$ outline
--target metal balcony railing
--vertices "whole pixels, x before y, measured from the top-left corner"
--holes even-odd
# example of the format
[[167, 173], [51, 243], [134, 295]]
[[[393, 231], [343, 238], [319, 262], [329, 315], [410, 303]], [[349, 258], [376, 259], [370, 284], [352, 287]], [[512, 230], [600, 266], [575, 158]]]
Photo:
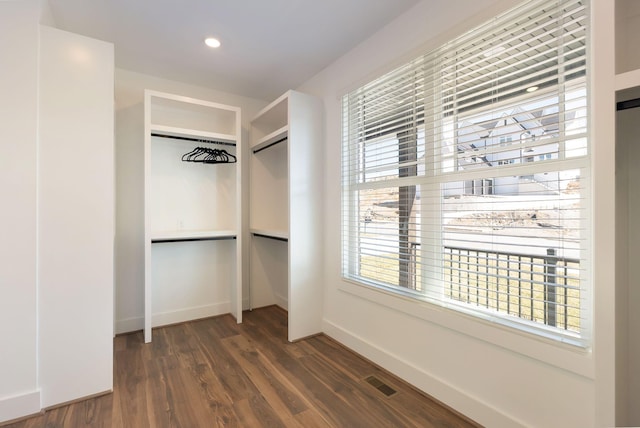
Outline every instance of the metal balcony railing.
[[[579, 280], [580, 260], [557, 256], [554, 249], [547, 249], [547, 256], [480, 250], [468, 248], [444, 247], [443, 261], [445, 289], [445, 296], [455, 300], [559, 328], [576, 332], [580, 332], [580, 293]], [[416, 277], [414, 265], [411, 277], [415, 282]]]

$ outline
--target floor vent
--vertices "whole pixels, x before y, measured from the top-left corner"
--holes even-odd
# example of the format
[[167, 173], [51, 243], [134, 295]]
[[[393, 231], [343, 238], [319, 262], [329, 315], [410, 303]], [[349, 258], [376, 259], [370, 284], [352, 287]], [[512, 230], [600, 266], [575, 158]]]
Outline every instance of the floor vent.
[[364, 380], [368, 383], [377, 389], [385, 395], [385, 396], [390, 397], [398, 392], [390, 386], [386, 384], [375, 376], [369, 376]]

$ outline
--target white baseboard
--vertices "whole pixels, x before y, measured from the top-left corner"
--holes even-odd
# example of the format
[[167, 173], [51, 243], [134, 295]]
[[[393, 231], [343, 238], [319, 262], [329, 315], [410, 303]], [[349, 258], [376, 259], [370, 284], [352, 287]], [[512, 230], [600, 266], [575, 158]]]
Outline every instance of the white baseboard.
[[[152, 327], [156, 327], [183, 322], [203, 318], [221, 315], [230, 313], [230, 302], [221, 302], [223, 303], [212, 304], [159, 313], [154, 314], [152, 318]], [[116, 334], [120, 334], [143, 330], [144, 326], [144, 318], [142, 316], [116, 320], [115, 327]]]
[[143, 330], [144, 326], [144, 317], [135, 317], [133, 318], [129, 318], [120, 320], [116, 320], [115, 325], [115, 333], [120, 334]]
[[160, 313], [153, 314], [152, 319], [152, 327], [156, 327], [178, 323], [203, 318], [221, 315], [230, 313], [230, 302], [223, 302], [221, 303], [211, 304]]
[[287, 296], [283, 296], [279, 294], [274, 296], [276, 301], [275, 304], [280, 307], [286, 310], [288, 310], [288, 300]]
[[6, 398], [0, 399], [0, 423], [1, 423], [28, 416], [41, 412], [40, 401], [40, 391], [33, 391], [31, 392]]
[[484, 426], [499, 427], [525, 427], [526, 425], [475, 397], [469, 395], [452, 385], [434, 375], [429, 373], [396, 355], [388, 351], [366, 341], [360, 337], [326, 320], [323, 320], [323, 332], [354, 351], [399, 377], [422, 391], [463, 414]]

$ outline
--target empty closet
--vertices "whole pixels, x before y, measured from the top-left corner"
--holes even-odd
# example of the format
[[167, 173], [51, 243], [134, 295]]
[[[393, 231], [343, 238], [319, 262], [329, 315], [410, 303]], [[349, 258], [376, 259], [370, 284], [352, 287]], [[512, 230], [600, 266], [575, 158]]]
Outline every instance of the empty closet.
[[248, 300], [250, 308], [277, 305], [288, 311], [288, 339], [292, 341], [321, 332], [322, 309], [322, 174], [323, 152], [321, 147], [322, 104], [315, 97], [295, 91], [289, 91], [265, 107], [251, 122], [250, 141], [250, 283]]
[[151, 327], [222, 314], [231, 313], [240, 323], [242, 318], [241, 241], [241, 131], [240, 108], [156, 91], [145, 91], [145, 253], [144, 320], [145, 342], [151, 341]]

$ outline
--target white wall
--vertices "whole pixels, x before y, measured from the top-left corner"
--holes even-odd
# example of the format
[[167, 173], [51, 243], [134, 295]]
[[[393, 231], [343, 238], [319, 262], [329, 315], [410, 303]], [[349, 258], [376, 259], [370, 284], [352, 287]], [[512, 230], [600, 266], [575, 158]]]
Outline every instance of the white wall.
[[[143, 169], [144, 131], [143, 103], [145, 88], [241, 107], [243, 147], [248, 147], [248, 136], [249, 122], [267, 102], [179, 82], [167, 80], [148, 75], [117, 69], [115, 85], [116, 109], [116, 289], [115, 330], [119, 333], [142, 329], [144, 308], [144, 173]], [[154, 314], [158, 309], [168, 313], [176, 310], [175, 303], [171, 301], [171, 292], [154, 293]], [[243, 167], [243, 227], [245, 234], [248, 226], [248, 167]], [[200, 299], [200, 305], [214, 306], [225, 296], [219, 296], [209, 293]], [[243, 283], [248, 284], [248, 262], [243, 267]], [[248, 165], [248, 150], [244, 149], [241, 161]], [[245, 254], [244, 260], [248, 260], [248, 247], [245, 243], [243, 250]]]
[[640, 68], [640, 55], [634, 54], [628, 55], [637, 50], [637, 42], [640, 41], [640, 2], [633, 0], [615, 0], [616, 8], [615, 14], [616, 18], [616, 72], [621, 73], [635, 70]]
[[2, 240], [0, 254], [0, 422], [38, 411], [40, 402], [37, 380], [37, 359], [36, 242], [37, 88], [38, 28], [39, 10], [36, 1], [0, 2], [0, 62], [2, 66], [2, 77], [0, 81], [0, 120], [3, 135], [0, 139], [0, 197], [2, 201], [0, 212], [0, 234]]
[[[408, 305], [389, 296], [362, 292], [340, 280], [340, 94], [411, 57], [419, 46], [434, 46], [517, 1], [461, 0], [456, 2], [424, 1], [300, 88], [323, 98], [326, 110], [325, 195], [325, 330], [341, 341], [475, 419], [490, 426], [570, 426], [613, 425], [610, 418], [612, 360], [606, 348], [611, 348], [612, 315], [607, 312], [611, 307], [613, 255], [611, 242], [606, 237], [612, 225], [612, 135], [610, 117], [599, 119], [595, 168], [598, 179], [595, 241], [603, 260], [595, 275], [596, 301], [596, 333], [601, 336], [593, 355], [565, 351], [542, 341], [536, 341], [421, 305]], [[0, 54], [3, 77], [0, 81], [0, 100], [3, 134], [0, 144], [0, 192], [3, 202], [0, 225], [3, 242], [0, 251], [0, 422], [40, 410], [37, 370], [37, 308], [35, 266], [36, 244], [36, 145], [38, 10], [35, 0], [0, 2]], [[244, 125], [266, 103], [120, 70], [116, 74], [118, 124], [117, 157], [118, 222], [117, 319], [122, 331], [142, 328], [142, 144], [127, 132], [121, 121], [142, 102], [142, 89], [149, 88], [242, 106]], [[598, 109], [611, 109], [606, 86], [597, 93]], [[608, 61], [597, 64], [600, 85], [608, 86]], [[611, 46], [605, 36], [597, 52]], [[594, 17], [607, 2], [596, 2]], [[460, 21], [477, 13], [476, 17], [456, 27]], [[608, 191], [610, 198], [599, 197]]]
[[[594, 235], [603, 244], [595, 250], [604, 262], [594, 275], [599, 301], [595, 306], [597, 344], [592, 351], [584, 351], [487, 324], [456, 313], [357, 286], [341, 279], [340, 240], [341, 114], [340, 97], [346, 90], [354, 88], [431, 48], [435, 47], [514, 5], [518, 1], [462, 0], [456, 2], [425, 0], [391, 23], [298, 89], [324, 98], [326, 119], [325, 176], [325, 274], [324, 331], [348, 346], [482, 424], [493, 427], [504, 426], [584, 427], [598, 425], [613, 425], [613, 340], [606, 332], [613, 322], [612, 286], [605, 273], [613, 276], [613, 240], [606, 238], [606, 230], [613, 222], [611, 196], [613, 171], [611, 149], [604, 145], [598, 147], [602, 162], [594, 162], [601, 181], [596, 190], [599, 195], [608, 194], [596, 211], [601, 226]], [[606, 119], [603, 126], [597, 126], [600, 137], [613, 133], [610, 124]], [[611, 107], [601, 95], [610, 93], [605, 90], [597, 94], [605, 106]], [[612, 71], [602, 67], [597, 73], [602, 76]], [[612, 73], [603, 78], [613, 79]]]
[[[52, 22], [46, 2], [39, 0], [0, 2], [0, 53], [3, 77], [0, 81], [0, 112], [3, 134], [0, 144], [0, 187], [4, 206], [0, 212], [2, 244], [0, 254], [0, 422], [35, 413], [44, 407], [111, 389], [112, 381], [112, 311], [113, 185], [112, 100], [113, 83], [108, 80], [99, 89], [92, 80], [87, 89], [85, 80], [77, 80], [82, 68], [75, 63], [72, 69], [60, 70], [70, 63], [59, 49], [57, 30], [40, 28], [40, 21]], [[76, 151], [65, 151], [77, 133], [85, 146], [98, 149], [91, 152], [101, 160], [92, 169], [95, 180], [80, 179], [71, 170], [79, 165]], [[92, 61], [81, 48], [91, 46], [92, 40], [84, 39], [66, 52], [87, 66]], [[108, 56], [97, 67], [102, 76], [113, 72], [113, 50], [108, 46]], [[88, 128], [96, 123], [78, 122], [79, 115], [101, 115], [100, 126]], [[80, 113], [68, 110], [73, 100], [83, 102]], [[67, 40], [78, 41], [75, 35], [64, 33]], [[86, 192], [77, 193], [78, 183], [83, 183]], [[98, 308], [91, 306], [91, 299], [101, 300]], [[102, 99], [96, 102], [96, 91], [101, 91]], [[61, 127], [63, 139], [57, 139]]]

